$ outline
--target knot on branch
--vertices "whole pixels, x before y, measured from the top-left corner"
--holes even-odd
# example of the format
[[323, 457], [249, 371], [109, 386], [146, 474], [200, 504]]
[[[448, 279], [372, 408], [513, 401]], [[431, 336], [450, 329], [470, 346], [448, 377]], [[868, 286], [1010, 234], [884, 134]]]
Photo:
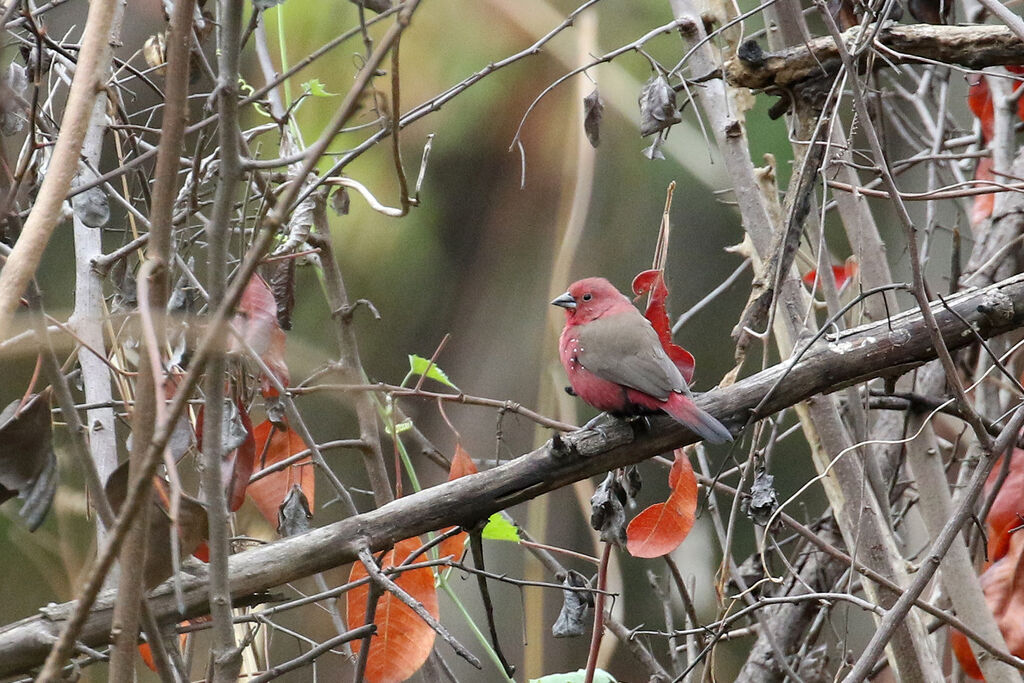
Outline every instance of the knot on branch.
[[1014, 313], [1014, 304], [1012, 299], [1002, 291], [998, 290], [992, 290], [986, 294], [981, 303], [978, 304], [977, 311], [987, 316], [993, 324], [1001, 324], [1013, 319]]

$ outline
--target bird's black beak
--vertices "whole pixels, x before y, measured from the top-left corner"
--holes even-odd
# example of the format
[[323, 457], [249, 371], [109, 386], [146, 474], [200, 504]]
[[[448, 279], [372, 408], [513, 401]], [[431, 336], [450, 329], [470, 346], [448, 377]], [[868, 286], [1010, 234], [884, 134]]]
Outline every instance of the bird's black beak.
[[576, 310], [577, 305], [573, 297], [567, 291], [550, 302], [553, 305], [565, 308], [571, 310]]

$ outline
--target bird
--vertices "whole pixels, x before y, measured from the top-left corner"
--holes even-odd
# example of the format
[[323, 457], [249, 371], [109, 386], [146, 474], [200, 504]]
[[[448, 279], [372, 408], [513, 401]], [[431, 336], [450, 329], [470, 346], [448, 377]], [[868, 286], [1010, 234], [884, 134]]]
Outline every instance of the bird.
[[652, 325], [629, 300], [605, 278], [589, 277], [573, 283], [566, 292], [554, 299], [551, 304], [565, 309], [566, 323], [559, 339], [559, 355], [574, 394], [596, 409], [620, 416], [636, 415], [661, 410], [709, 443], [725, 443], [733, 440], [731, 433], [721, 422], [695, 404], [691, 390], [679, 369], [669, 357]]

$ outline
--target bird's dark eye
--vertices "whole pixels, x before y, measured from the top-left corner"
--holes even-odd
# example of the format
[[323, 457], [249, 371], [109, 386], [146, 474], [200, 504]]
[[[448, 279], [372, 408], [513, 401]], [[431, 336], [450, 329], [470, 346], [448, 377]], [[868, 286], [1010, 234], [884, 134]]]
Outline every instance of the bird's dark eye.
[[583, 295], [582, 298], [583, 301], [590, 301], [592, 298], [592, 294], [588, 292]]

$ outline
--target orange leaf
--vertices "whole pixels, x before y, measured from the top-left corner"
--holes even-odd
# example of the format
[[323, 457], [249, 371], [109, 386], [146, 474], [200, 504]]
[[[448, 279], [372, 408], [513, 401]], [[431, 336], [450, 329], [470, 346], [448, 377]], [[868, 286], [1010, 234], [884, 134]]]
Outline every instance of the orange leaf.
[[[248, 485], [247, 493], [270, 524], [276, 528], [278, 524], [278, 510], [290, 491], [293, 484], [299, 484], [311, 507], [314, 503], [315, 483], [315, 473], [311, 458], [307, 456], [280, 471], [272, 473]], [[254, 428], [255, 453], [263, 458], [259, 463], [261, 470], [307, 449], [301, 437], [292, 429], [281, 430], [267, 419]]]
[[[1008, 551], [1000, 560], [994, 563], [980, 575], [980, 581], [986, 601], [994, 616], [1011, 654], [1019, 657], [1024, 655], [1024, 593], [1021, 574], [1024, 573], [1024, 535], [1015, 532], [1010, 538]], [[952, 646], [957, 657], [965, 672], [974, 679], [982, 679], [982, 675], [965, 636], [957, 630], [952, 633]]]
[[673, 490], [665, 502], [652, 505], [633, 518], [626, 529], [628, 552], [635, 557], [646, 558], [659, 557], [675, 550], [684, 540], [694, 525], [697, 500], [697, 482], [688, 458], [682, 449], [676, 449], [675, 460], [669, 474], [669, 483]]
[[[1014, 530], [1021, 526], [1021, 516], [1024, 511], [1024, 450], [1015, 447], [1012, 452], [1008, 473], [985, 519], [988, 538], [988, 553], [990, 564], [979, 577], [986, 601], [995, 618], [1011, 653], [1017, 656], [1024, 656], [1024, 534]], [[982, 674], [964, 635], [954, 630], [951, 639], [952, 648], [965, 672], [974, 679], [982, 679]], [[1002, 465], [1001, 461], [995, 465], [986, 483], [986, 492], [990, 491], [998, 479]]]
[[[408, 607], [389, 592], [379, 598], [375, 614], [376, 633], [371, 639], [365, 677], [370, 683], [378, 683], [403, 681], [412, 676], [425, 662], [433, 647], [435, 632]], [[433, 572], [429, 567], [402, 572], [394, 577], [395, 582], [412, 597], [420, 602], [429, 614], [438, 619], [439, 612]], [[350, 630], [364, 625], [369, 585], [360, 585], [347, 593], [347, 622]], [[420, 539], [414, 537], [397, 543], [394, 549], [385, 554], [381, 568], [393, 567], [421, 547]], [[358, 562], [352, 565], [349, 583], [367, 577], [366, 569]], [[352, 651], [358, 655], [363, 641], [353, 641]]]
[[[972, 227], [977, 225], [992, 215], [994, 207], [995, 199], [995, 193], [976, 195], [973, 201], [970, 217], [970, 223]], [[991, 157], [984, 157], [979, 160], [975, 170], [974, 180], [994, 180], [995, 177], [992, 171], [993, 165], [993, 161]]]
[[672, 341], [671, 327], [667, 311], [666, 304], [668, 289], [665, 283], [663, 270], [657, 269], [640, 272], [632, 281], [632, 288], [637, 297], [647, 293], [651, 294], [650, 300], [644, 314], [657, 333], [664, 349], [683, 375], [687, 383], [692, 382], [695, 364], [693, 355]]
[[[469, 454], [462, 448], [461, 443], [457, 443], [451, 465], [448, 480], [449, 481], [471, 474], [478, 473], [478, 469]], [[462, 558], [468, 533], [461, 532], [443, 541], [439, 547], [439, 557], [454, 556], [456, 560]], [[455, 527], [450, 527], [442, 531], [448, 531]]]

